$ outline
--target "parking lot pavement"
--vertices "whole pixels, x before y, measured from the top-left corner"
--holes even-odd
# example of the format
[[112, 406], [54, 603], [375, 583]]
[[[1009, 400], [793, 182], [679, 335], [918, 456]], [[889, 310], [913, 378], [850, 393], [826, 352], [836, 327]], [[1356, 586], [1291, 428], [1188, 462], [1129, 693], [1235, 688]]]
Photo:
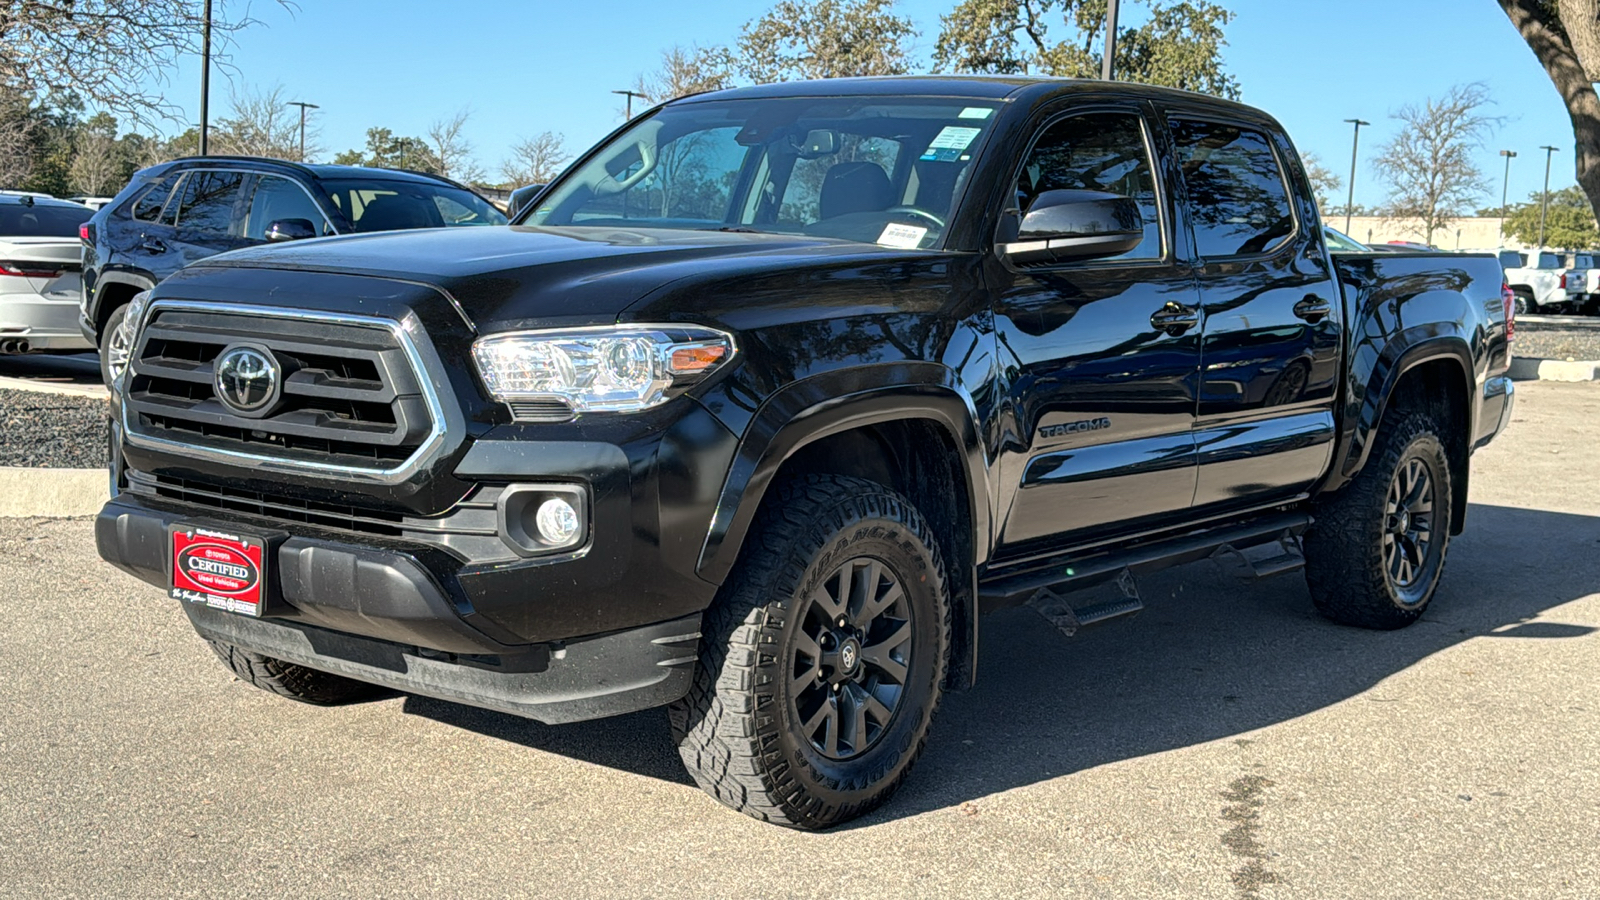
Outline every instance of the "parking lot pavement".
[[91, 352], [66, 354], [50, 354], [0, 355], [0, 387], [6, 388], [105, 397], [107, 392], [101, 379], [98, 354]]
[[399, 697], [329, 710], [296, 705], [233, 681], [161, 594], [98, 563], [86, 519], [0, 524], [0, 893], [9, 896], [718, 896], [1451, 897], [1594, 897], [1600, 874], [1600, 389], [1586, 384], [1526, 383], [1510, 432], [1475, 458], [1468, 531], [1455, 541], [1443, 590], [1422, 622], [1396, 633], [1339, 628], [1315, 617], [1298, 576], [1238, 583], [1208, 561], [1144, 579], [1145, 613], [1066, 641], [1024, 609], [986, 618], [979, 687], [946, 700], [925, 756], [898, 797], [867, 820], [823, 835], [785, 831], [726, 811], [690, 785], [680, 769], [659, 710], [558, 729], [422, 698]]

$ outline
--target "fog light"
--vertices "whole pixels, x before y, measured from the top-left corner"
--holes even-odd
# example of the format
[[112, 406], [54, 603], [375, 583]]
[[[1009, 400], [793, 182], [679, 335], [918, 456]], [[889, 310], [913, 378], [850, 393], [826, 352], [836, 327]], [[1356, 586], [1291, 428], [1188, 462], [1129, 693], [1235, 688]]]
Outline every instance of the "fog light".
[[581, 527], [581, 523], [577, 512], [567, 500], [559, 498], [552, 498], [544, 501], [538, 508], [536, 515], [536, 523], [539, 534], [548, 543], [555, 546], [565, 545], [576, 537]]
[[506, 486], [497, 500], [500, 533], [504, 542], [521, 556], [534, 557], [549, 554], [580, 553], [590, 538], [590, 501], [586, 486], [567, 484], [514, 484]]

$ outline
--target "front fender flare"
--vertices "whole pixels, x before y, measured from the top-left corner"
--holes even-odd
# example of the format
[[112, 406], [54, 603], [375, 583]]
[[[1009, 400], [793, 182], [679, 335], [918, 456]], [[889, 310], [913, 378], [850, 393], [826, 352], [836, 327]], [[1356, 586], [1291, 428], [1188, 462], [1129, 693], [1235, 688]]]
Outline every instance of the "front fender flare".
[[718, 585], [727, 577], [765, 495], [784, 461], [808, 444], [831, 435], [874, 424], [907, 419], [928, 419], [944, 429], [961, 453], [976, 564], [985, 560], [990, 544], [992, 514], [987, 479], [987, 460], [980, 437], [974, 403], [947, 368], [936, 364], [891, 364], [823, 374], [789, 384], [764, 401], [744, 432], [720, 494], [716, 512], [703, 545], [698, 568], [701, 576]]

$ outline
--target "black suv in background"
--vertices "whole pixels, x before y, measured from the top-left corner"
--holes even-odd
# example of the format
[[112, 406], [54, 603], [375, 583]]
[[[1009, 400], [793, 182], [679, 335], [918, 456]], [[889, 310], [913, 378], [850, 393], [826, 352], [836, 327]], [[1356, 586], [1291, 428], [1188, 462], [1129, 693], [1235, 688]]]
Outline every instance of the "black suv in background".
[[467, 187], [439, 176], [403, 171], [339, 165], [307, 165], [265, 158], [212, 156], [181, 159], [139, 171], [124, 190], [91, 219], [84, 242], [80, 330], [101, 351], [102, 372], [108, 383], [126, 360], [127, 348], [119, 329], [127, 302], [184, 266], [214, 254], [270, 242], [332, 235], [434, 227], [507, 224], [505, 216]]

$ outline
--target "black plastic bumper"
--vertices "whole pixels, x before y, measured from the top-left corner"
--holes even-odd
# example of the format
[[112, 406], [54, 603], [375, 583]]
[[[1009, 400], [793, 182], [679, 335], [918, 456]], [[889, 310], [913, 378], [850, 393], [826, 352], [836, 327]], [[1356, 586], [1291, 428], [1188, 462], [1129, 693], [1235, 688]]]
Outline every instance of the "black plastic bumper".
[[321, 629], [284, 620], [255, 619], [186, 602], [185, 610], [197, 632], [207, 639], [222, 641], [274, 658], [411, 693], [508, 713], [550, 724], [589, 720], [665, 705], [687, 694], [692, 679], [700, 634], [699, 614], [641, 628], [555, 646], [539, 645], [513, 658], [501, 660], [469, 659]]

